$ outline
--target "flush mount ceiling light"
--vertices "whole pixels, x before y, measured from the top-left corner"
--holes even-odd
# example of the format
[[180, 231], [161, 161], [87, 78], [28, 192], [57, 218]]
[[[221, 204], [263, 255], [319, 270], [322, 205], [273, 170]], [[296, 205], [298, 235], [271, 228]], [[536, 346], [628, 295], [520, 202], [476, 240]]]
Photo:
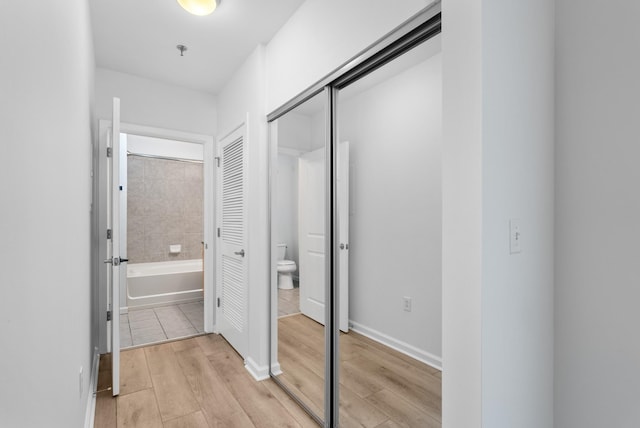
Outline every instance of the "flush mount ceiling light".
[[192, 14], [200, 16], [205, 16], [213, 13], [216, 8], [220, 2], [220, 0], [177, 0], [180, 5], [187, 11]]

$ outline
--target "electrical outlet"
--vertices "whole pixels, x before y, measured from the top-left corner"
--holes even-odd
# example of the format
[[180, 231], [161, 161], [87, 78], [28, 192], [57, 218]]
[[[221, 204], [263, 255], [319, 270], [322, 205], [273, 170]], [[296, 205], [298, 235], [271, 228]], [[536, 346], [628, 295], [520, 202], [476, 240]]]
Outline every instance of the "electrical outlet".
[[403, 310], [407, 312], [411, 312], [412, 308], [412, 298], [410, 297], [405, 296], [404, 298], [403, 296]]

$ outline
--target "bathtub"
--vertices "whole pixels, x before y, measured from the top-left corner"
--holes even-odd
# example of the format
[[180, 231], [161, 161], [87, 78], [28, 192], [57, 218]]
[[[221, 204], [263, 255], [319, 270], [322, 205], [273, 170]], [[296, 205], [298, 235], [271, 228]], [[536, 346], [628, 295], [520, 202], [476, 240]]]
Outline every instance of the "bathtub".
[[127, 269], [127, 281], [126, 292], [128, 309], [139, 309], [165, 305], [173, 303], [184, 303], [203, 299], [203, 271], [202, 260], [182, 260], [174, 261], [128, 264]]

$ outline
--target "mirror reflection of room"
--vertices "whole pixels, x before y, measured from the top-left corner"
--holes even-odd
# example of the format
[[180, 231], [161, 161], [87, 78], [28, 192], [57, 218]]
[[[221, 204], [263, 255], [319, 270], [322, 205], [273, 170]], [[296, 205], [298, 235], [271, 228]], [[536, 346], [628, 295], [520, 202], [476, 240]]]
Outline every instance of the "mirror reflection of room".
[[[440, 36], [436, 36], [338, 92], [337, 108], [338, 138], [338, 222], [341, 236], [338, 249], [340, 264], [339, 282], [340, 296], [348, 295], [348, 334], [340, 326], [340, 426], [406, 426], [435, 427], [441, 425], [441, 230], [441, 164], [442, 116]], [[349, 181], [348, 197], [340, 206], [341, 179]], [[348, 161], [342, 162], [340, 146], [348, 144]]]
[[272, 125], [277, 131], [277, 157], [274, 217], [275, 233], [273, 237], [277, 254], [277, 355], [280, 371], [277, 378], [321, 419], [324, 413], [325, 333], [324, 329], [325, 277], [325, 113], [323, 94], [320, 94], [280, 118]]
[[[338, 90], [335, 105], [336, 130], [334, 175], [336, 240], [334, 244], [339, 341], [338, 364], [340, 426], [441, 426], [441, 326], [442, 200], [441, 192], [442, 88], [440, 36], [436, 36]], [[275, 345], [276, 355], [275, 378], [321, 420], [324, 412], [326, 359], [325, 336], [327, 166], [325, 161], [327, 134], [326, 93], [322, 93], [270, 123], [275, 148], [272, 246], [277, 252], [273, 267], [277, 272]]]

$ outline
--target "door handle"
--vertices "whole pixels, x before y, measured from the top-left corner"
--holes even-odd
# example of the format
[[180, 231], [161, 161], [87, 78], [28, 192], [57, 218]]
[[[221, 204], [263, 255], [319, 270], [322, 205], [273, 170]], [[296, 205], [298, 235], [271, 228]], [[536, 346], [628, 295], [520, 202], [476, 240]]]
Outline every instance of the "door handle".
[[122, 263], [127, 262], [130, 260], [126, 258], [113, 257], [115, 258], [103, 260], [105, 261], [102, 261], [107, 264], [111, 264], [115, 266], [119, 266]]
[[245, 253], [244, 249], [241, 250], [233, 253], [236, 255], [240, 255], [242, 257], [246, 256], [245, 255]]
[[341, 243], [339, 247], [342, 250], [347, 249], [349, 248], [348, 244]]

